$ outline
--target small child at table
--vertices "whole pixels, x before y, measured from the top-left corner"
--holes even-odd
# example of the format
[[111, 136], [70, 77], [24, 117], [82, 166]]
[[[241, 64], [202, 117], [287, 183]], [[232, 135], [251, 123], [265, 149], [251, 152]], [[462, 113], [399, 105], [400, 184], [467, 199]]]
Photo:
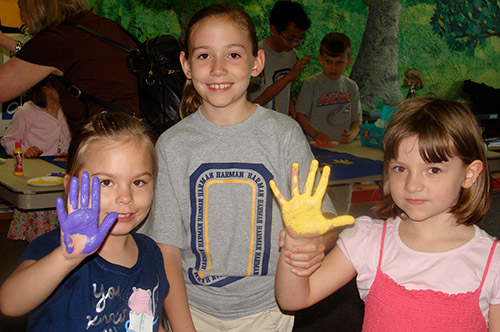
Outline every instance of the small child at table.
[[[342, 75], [352, 61], [351, 50], [351, 43], [349, 37], [341, 33], [334, 32], [326, 35], [322, 40], [320, 46], [319, 61], [322, 66], [322, 71], [306, 79], [302, 85], [296, 104], [297, 120], [306, 135], [319, 146], [330, 146], [335, 141], [342, 143], [348, 143], [355, 139], [359, 133], [359, 127], [362, 122], [362, 110], [359, 90], [356, 82]], [[339, 215], [348, 213], [351, 205], [352, 184], [329, 186], [328, 193]]]
[[35, 158], [40, 156], [61, 155], [67, 154], [70, 138], [69, 128], [61, 108], [58, 94], [49, 79], [44, 79], [27, 92], [29, 101], [17, 108], [13, 118], [5, 134], [0, 141], [7, 154], [12, 156], [16, 141], [20, 142], [26, 158]]
[[[26, 158], [35, 158], [41, 156], [66, 155], [71, 137], [67, 123], [62, 111], [58, 94], [49, 79], [44, 79], [27, 92], [28, 102], [18, 107], [10, 124], [5, 134], [0, 140], [2, 146], [7, 154], [12, 156], [16, 141], [20, 142]], [[55, 209], [26, 211], [15, 208], [7, 239], [26, 240], [30, 242], [39, 236], [52, 230], [58, 226], [58, 219]]]

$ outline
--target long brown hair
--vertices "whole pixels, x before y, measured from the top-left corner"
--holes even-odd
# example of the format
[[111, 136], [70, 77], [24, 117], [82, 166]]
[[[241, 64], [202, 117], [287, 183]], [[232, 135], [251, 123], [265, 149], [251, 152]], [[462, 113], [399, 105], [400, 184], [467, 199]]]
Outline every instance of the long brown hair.
[[[258, 51], [258, 41], [253, 20], [250, 17], [244, 10], [234, 5], [225, 3], [215, 4], [206, 7], [197, 12], [191, 19], [187, 28], [184, 41], [185, 57], [187, 60], [189, 57], [189, 40], [193, 30], [199, 23], [206, 19], [216, 17], [226, 17], [238, 25], [243, 31], [247, 32], [252, 46], [252, 54], [257, 57]], [[183, 93], [183, 97], [180, 104], [180, 115], [183, 118], [195, 112], [202, 105], [202, 99], [195, 89], [190, 79], [189, 78], [186, 82]]]
[[45, 28], [59, 25], [68, 17], [82, 11], [89, 10], [90, 9], [85, 0], [20, 0], [24, 6], [27, 17], [29, 21], [29, 30], [32, 35], [36, 35], [40, 31]]
[[383, 140], [382, 146], [384, 153], [384, 184], [382, 200], [374, 209], [377, 216], [383, 218], [403, 216], [404, 212], [393, 202], [388, 183], [389, 161], [397, 159], [400, 144], [404, 139], [415, 135], [418, 137], [419, 151], [422, 159], [429, 163], [438, 163], [447, 161], [453, 157], [458, 157], [466, 167], [476, 160], [483, 162], [483, 170], [470, 188], [462, 188], [459, 198], [456, 204], [450, 208], [450, 212], [454, 215], [458, 223], [471, 224], [477, 223], [486, 213], [491, 203], [492, 195], [491, 181], [482, 134], [476, 119], [465, 102], [459, 101], [450, 101], [433, 98], [413, 98], [405, 101], [398, 106], [396, 112], [390, 122]]
[[31, 100], [34, 104], [44, 109], [47, 105], [47, 97], [43, 88], [45, 87], [54, 88], [54, 86], [49, 77], [47, 77], [28, 90], [26, 92], [27, 99]]

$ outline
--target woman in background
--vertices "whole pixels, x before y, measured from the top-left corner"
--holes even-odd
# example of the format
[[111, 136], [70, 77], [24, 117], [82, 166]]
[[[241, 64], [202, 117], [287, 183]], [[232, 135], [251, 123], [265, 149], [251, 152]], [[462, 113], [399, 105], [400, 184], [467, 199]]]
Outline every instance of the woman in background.
[[[130, 111], [139, 116], [139, 105], [136, 78], [127, 67], [127, 53], [103, 42], [72, 25], [77, 24], [86, 27], [131, 47], [135, 47], [135, 42], [117, 23], [92, 13], [85, 0], [18, 0], [21, 19], [27, 26], [33, 38], [23, 45], [0, 33], [0, 45], [14, 52], [15, 56], [0, 67], [0, 102], [5, 102], [20, 95], [49, 75], [64, 77], [65, 81], [77, 87], [88, 94]], [[62, 107], [66, 115], [71, 132], [79, 127], [82, 121], [94, 114], [101, 112], [103, 108], [95, 104], [71, 96], [62, 82], [52, 77], [53, 82], [60, 95]]]

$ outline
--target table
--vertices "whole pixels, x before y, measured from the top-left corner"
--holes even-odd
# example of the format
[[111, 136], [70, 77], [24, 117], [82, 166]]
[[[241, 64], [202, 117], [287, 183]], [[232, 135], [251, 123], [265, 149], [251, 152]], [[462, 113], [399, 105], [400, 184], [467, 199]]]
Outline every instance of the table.
[[360, 140], [355, 140], [347, 144], [341, 144], [331, 147], [323, 147], [319, 148], [314, 146], [310, 147], [315, 157], [320, 163], [320, 167], [326, 165], [330, 165], [332, 169], [329, 185], [337, 185], [354, 183], [383, 181], [383, 154], [381, 149], [361, 145]]
[[8, 239], [23, 240], [31, 241], [42, 234], [46, 233], [57, 227], [58, 223], [57, 213], [55, 212], [56, 199], [63, 196], [64, 189], [62, 184], [53, 186], [39, 187], [31, 186], [26, 183], [28, 179], [41, 176], [45, 176], [51, 173], [61, 173], [65, 171], [64, 169], [39, 158], [34, 159], [24, 159], [23, 164], [24, 176], [14, 176], [13, 174], [15, 159], [6, 159], [4, 163], [0, 164], [0, 197], [1, 197], [15, 206], [12, 220], [7, 237]]
[[53, 186], [41, 187], [30, 186], [26, 182], [28, 179], [47, 175], [51, 173], [61, 172], [65, 172], [64, 169], [36, 157], [35, 159], [24, 159], [23, 164], [24, 176], [17, 176], [13, 175], [15, 159], [5, 159], [5, 163], [0, 164], [0, 197], [9, 202], [19, 209], [28, 210], [53, 209], [56, 204], [56, 198], [63, 197], [63, 193], [64, 189], [62, 184]]
[[[339, 144], [335, 146], [326, 148], [325, 147], [319, 148], [312, 147], [313, 154], [320, 162], [325, 161], [326, 156], [324, 154], [322, 159], [320, 150], [325, 150], [338, 153], [342, 153], [352, 156], [348, 158], [354, 157], [370, 160], [379, 163], [368, 163], [369, 167], [373, 167], [370, 170], [372, 174], [367, 176], [358, 176], [355, 174], [346, 175], [341, 178], [330, 178], [329, 185], [334, 185], [352, 183], [383, 181], [383, 171], [380, 162], [383, 162], [383, 153], [381, 149], [361, 145], [361, 140], [355, 140], [347, 144]], [[488, 150], [486, 155], [491, 173], [500, 173], [500, 153], [495, 151]], [[332, 173], [334, 173], [336, 165], [329, 162], [324, 163], [332, 165]], [[352, 162], [361, 161], [355, 158], [354, 158]]]

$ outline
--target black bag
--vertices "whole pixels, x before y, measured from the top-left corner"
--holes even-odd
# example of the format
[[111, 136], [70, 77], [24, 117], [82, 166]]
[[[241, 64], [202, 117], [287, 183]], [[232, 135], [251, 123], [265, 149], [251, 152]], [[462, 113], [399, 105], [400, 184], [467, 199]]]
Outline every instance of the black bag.
[[131, 69], [138, 79], [138, 88], [141, 114], [146, 124], [157, 133], [160, 134], [180, 120], [179, 107], [186, 78], [182, 70], [179, 58], [180, 52], [182, 48], [176, 39], [169, 35], [160, 35], [141, 44], [138, 46], [139, 54], [131, 56], [132, 64], [133, 65]]
[[[130, 69], [138, 79], [138, 90], [141, 115], [146, 126], [159, 135], [172, 126], [180, 120], [179, 107], [186, 78], [182, 70], [179, 58], [182, 47], [174, 37], [169, 35], [161, 35], [141, 43], [132, 35], [123, 29], [137, 43], [137, 49], [131, 48], [85, 27], [75, 24], [70, 24], [115, 47], [119, 48], [129, 54], [128, 64]], [[116, 112], [116, 106], [80, 91], [80, 96]]]

